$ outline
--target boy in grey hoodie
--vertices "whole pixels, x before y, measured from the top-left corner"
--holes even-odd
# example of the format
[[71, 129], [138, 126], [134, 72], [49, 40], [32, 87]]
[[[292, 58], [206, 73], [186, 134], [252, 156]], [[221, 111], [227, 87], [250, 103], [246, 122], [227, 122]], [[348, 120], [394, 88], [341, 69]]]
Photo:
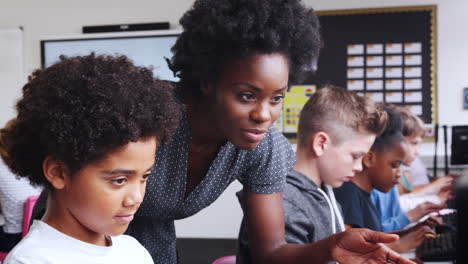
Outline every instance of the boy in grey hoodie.
[[298, 131], [297, 162], [294, 168], [287, 177], [287, 182], [283, 195], [285, 215], [286, 240], [291, 243], [304, 244], [320, 240], [338, 232], [344, 231], [344, 225], [339, 206], [335, 199], [332, 188], [340, 187], [344, 182], [351, 180], [355, 173], [362, 170], [362, 159], [369, 150], [377, 136], [384, 130], [387, 119], [385, 112], [375, 106], [371, 100], [339, 87], [330, 86], [318, 90], [307, 102], [301, 112]]

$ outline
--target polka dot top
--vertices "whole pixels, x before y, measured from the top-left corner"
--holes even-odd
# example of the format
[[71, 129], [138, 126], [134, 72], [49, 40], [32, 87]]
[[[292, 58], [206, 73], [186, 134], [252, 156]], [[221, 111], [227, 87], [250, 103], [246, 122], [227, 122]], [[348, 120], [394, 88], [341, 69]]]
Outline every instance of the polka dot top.
[[156, 263], [177, 263], [176, 242], [174, 220], [188, 217], [195, 214], [215, 201], [228, 186], [232, 182], [237, 179], [242, 183], [245, 190], [257, 193], [271, 193], [282, 191], [287, 173], [295, 165], [295, 156], [290, 144], [276, 128], [270, 128], [262, 142], [253, 150], [241, 150], [228, 141], [220, 149], [203, 180], [184, 198], [187, 173], [188, 153], [191, 140], [191, 129], [185, 112], [179, 127], [173, 136], [172, 141], [158, 148], [156, 156], [156, 164], [148, 180], [145, 199], [126, 233], [139, 240], [141, 244], [147, 248]]

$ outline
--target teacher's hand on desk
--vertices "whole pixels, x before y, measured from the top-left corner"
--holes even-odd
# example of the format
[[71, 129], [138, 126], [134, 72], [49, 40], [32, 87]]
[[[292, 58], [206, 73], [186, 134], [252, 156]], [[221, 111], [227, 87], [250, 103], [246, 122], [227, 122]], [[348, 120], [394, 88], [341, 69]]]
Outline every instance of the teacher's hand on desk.
[[333, 259], [340, 263], [351, 263], [356, 264], [360, 263], [364, 264], [377, 264], [388, 263], [409, 264], [413, 262], [401, 256], [389, 248], [383, 243], [391, 243], [398, 240], [398, 236], [396, 235], [373, 231], [368, 229], [353, 228], [334, 236], [336, 240], [336, 247], [333, 248], [332, 253]]

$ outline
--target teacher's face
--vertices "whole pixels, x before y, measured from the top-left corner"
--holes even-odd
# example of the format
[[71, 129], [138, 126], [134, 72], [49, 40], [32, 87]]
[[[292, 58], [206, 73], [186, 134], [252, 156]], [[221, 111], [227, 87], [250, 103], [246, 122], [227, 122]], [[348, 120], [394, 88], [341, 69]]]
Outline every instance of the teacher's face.
[[261, 142], [268, 130], [276, 120], [280, 114], [282, 107], [283, 99], [288, 86], [289, 65], [287, 57], [282, 54], [276, 53], [271, 54], [257, 54], [243, 58], [237, 58], [229, 60], [222, 69], [219, 80], [214, 84], [211, 94], [214, 100], [214, 113], [216, 117], [217, 126], [222, 134], [233, 144], [242, 149], [253, 149]]

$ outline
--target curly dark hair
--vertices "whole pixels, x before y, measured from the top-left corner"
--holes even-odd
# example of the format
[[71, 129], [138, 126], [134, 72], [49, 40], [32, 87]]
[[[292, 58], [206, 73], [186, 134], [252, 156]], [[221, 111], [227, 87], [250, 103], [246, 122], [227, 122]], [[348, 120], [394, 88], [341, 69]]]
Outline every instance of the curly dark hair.
[[12, 171], [21, 177], [28, 177], [32, 184], [50, 187], [42, 172], [42, 164], [45, 157], [51, 156], [63, 162], [73, 174], [87, 164], [104, 158], [107, 153], [130, 142], [134, 142], [142, 138], [156, 136], [159, 142], [164, 141], [177, 126], [180, 114], [180, 108], [173, 96], [173, 89], [169, 83], [154, 79], [151, 69], [136, 66], [126, 57], [99, 56], [92, 54], [87, 56], [66, 58], [61, 57], [59, 62], [43, 70], [38, 70], [33, 73], [29, 81], [23, 88], [23, 95], [16, 105], [18, 114], [17, 119], [7, 134], [9, 158], [8, 165]]
[[177, 91], [179, 96], [183, 99], [200, 96], [200, 81], [215, 81], [220, 74], [223, 65], [228, 59], [248, 56], [260, 53], [268, 54], [273, 53], [281, 53], [287, 56], [290, 68], [289, 77], [290, 83], [299, 83], [303, 81], [304, 71], [310, 68], [313, 59], [317, 57], [322, 44], [319, 32], [319, 22], [312, 9], [304, 7], [299, 0], [197, 0], [191, 9], [185, 13], [180, 22], [184, 30], [171, 50], [174, 55], [169, 63], [169, 67], [180, 80]]

